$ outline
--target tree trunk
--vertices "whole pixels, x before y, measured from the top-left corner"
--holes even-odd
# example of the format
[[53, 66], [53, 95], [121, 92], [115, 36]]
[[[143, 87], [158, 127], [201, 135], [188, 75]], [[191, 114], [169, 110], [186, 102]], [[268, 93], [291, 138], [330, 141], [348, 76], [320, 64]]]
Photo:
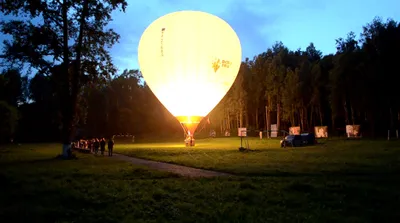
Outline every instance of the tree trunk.
[[226, 113], [226, 112], [225, 110], [223, 116], [224, 124], [223, 122], [224, 126], [223, 125], [224, 129], [223, 128], [224, 132], [225, 132], [225, 131], [228, 127], [228, 119]]
[[277, 132], [279, 136], [280, 128], [280, 124], [281, 122], [280, 123], [281, 118], [280, 116], [281, 112], [281, 108], [280, 110], [281, 106], [279, 102], [277, 104]]
[[398, 111], [397, 120], [398, 121], [400, 122], [400, 111]]
[[229, 132], [231, 129], [231, 124], [230, 115], [228, 111], [227, 116], [227, 128]]
[[295, 126], [295, 112], [293, 104], [291, 106], [290, 121], [291, 126]]
[[351, 103], [350, 107], [352, 122], [352, 124], [355, 125], [356, 123], [355, 122], [355, 118], [353, 106]]
[[390, 128], [388, 129], [393, 130], [394, 129], [393, 114], [391, 106], [389, 109], [390, 117]]
[[255, 125], [257, 130], [259, 130], [258, 115], [258, 108], [256, 108], [255, 115]]
[[245, 115], [244, 113], [245, 117], [245, 126], [248, 127], [249, 125], [249, 115], [247, 111], [244, 111]]
[[313, 121], [315, 120], [313, 119], [314, 113], [314, 106], [311, 106], [311, 110], [310, 114], [309, 125], [308, 123], [309, 128], [314, 125]]
[[88, 10], [89, 0], [84, 1], [83, 7], [80, 19], [80, 25], [78, 37], [78, 42], [76, 46], [76, 58], [73, 64], [73, 70], [71, 75], [69, 69], [70, 67], [68, 41], [68, 8], [66, 0], [64, 0], [62, 7], [63, 27], [63, 41], [64, 47], [63, 51], [64, 59], [64, 73], [66, 77], [71, 76], [65, 81], [71, 84], [65, 84], [69, 87], [64, 87], [65, 101], [63, 112], [63, 147], [62, 153], [63, 157], [68, 157], [71, 153], [71, 142], [73, 138], [75, 127], [75, 120], [77, 108], [78, 98], [78, 94], [80, 90], [81, 62], [81, 52], [83, 41], [83, 34], [85, 26], [86, 17]]
[[236, 126], [235, 124], [235, 129], [237, 129], [238, 128], [240, 123], [238, 122], [240, 122], [239, 119], [239, 113], [240, 112], [236, 111], [236, 123], [235, 121]]
[[271, 123], [270, 116], [270, 110], [269, 106], [267, 106], [265, 107], [266, 111], [266, 123], [267, 127], [266, 125], [267, 134], [267, 138], [270, 138], [270, 127]]
[[261, 116], [263, 117], [263, 122], [264, 130], [266, 130], [267, 123], [267, 119], [266, 118], [267, 114], [265, 113], [266, 114]]
[[239, 128], [242, 128], [243, 126], [243, 110], [244, 109], [240, 108], [239, 113]]
[[332, 111], [331, 117], [332, 127], [332, 132], [335, 132], [335, 115]]
[[301, 130], [304, 131], [304, 130], [308, 131], [309, 129], [309, 124], [308, 126], [309, 122], [308, 116], [309, 112], [308, 114], [308, 109], [309, 108], [305, 107], [303, 115], [304, 120], [303, 122], [303, 126]]
[[348, 125], [349, 125], [349, 116], [347, 106], [346, 99], [343, 104], [345, 113], [345, 124]]
[[302, 107], [300, 110], [300, 128], [302, 132], [304, 128], [304, 110]]
[[[264, 116], [264, 114], [262, 116], [263, 118], [263, 122], [264, 130], [268, 129], [267, 128], [267, 117], [266, 119], [267, 115], [266, 112]], [[261, 112], [263, 113], [265, 112]]]
[[[71, 127], [72, 121], [71, 117], [70, 105], [69, 101], [70, 97], [69, 87], [70, 85], [69, 81], [66, 81], [65, 85], [63, 86], [62, 95], [63, 100], [65, 103], [62, 109], [62, 144], [63, 142], [62, 151], [62, 157], [68, 158], [70, 151], [70, 146], [72, 131]], [[67, 16], [68, 10], [67, 2], [68, 1], [64, 0], [62, 6], [63, 31], [63, 68], [62, 70], [65, 76], [65, 77], [69, 77], [69, 57], [68, 34], [68, 14]], [[66, 80], [69, 80], [69, 78], [66, 78]]]
[[320, 125], [323, 126], [323, 118], [321, 110], [321, 106], [319, 106], [318, 110], [320, 121]]
[[369, 112], [370, 119], [369, 117], [370, 129], [372, 138], [376, 137], [375, 136], [375, 118], [376, 114], [375, 111], [373, 112]]
[[400, 112], [398, 109], [397, 114], [397, 118], [396, 125], [396, 129], [400, 128], [399, 127], [400, 121]]
[[222, 135], [223, 131], [223, 125], [224, 119], [221, 119], [220, 122], [220, 132]]

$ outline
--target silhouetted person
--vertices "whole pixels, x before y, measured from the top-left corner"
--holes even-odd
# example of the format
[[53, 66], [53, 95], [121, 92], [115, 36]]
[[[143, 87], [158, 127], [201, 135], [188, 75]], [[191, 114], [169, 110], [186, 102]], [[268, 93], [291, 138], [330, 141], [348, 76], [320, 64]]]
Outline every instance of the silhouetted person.
[[114, 142], [112, 138], [110, 138], [108, 142], [108, 155], [111, 156], [112, 156], [113, 152], [113, 150]]
[[89, 152], [93, 152], [93, 140], [89, 140], [87, 141], [88, 143], [88, 149], [91, 151]]
[[101, 155], [105, 155], [104, 154], [106, 143], [104, 138], [102, 138], [100, 142], [101, 151]]
[[94, 150], [95, 154], [97, 154], [100, 146], [100, 143], [98, 139], [95, 139], [94, 144]]

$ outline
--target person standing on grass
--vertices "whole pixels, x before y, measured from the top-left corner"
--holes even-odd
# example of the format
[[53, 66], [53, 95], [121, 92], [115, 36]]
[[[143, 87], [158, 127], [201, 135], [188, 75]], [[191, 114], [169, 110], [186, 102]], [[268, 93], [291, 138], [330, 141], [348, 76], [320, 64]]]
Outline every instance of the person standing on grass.
[[92, 140], [92, 152], [95, 152], [95, 144], [96, 140], [94, 137]]
[[90, 139], [88, 141], [88, 148], [90, 152], [93, 152], [93, 141], [94, 140]]
[[105, 147], [106, 143], [104, 138], [102, 138], [100, 142], [101, 151], [101, 155], [104, 155]]
[[96, 138], [94, 141], [94, 150], [95, 154], [97, 154], [100, 146], [99, 140]]
[[111, 156], [112, 156], [113, 152], [113, 148], [114, 144], [113, 138], [111, 137], [108, 142], [108, 155]]

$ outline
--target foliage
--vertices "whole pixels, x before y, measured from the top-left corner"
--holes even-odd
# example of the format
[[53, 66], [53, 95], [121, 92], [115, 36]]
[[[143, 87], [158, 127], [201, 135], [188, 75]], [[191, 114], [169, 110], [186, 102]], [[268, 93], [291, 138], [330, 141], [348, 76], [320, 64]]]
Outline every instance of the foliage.
[[[337, 129], [343, 129], [345, 125], [354, 124], [362, 125], [363, 136], [386, 136], [389, 129], [393, 135], [400, 126], [400, 102], [397, 96], [396, 85], [398, 77], [396, 63], [400, 58], [397, 52], [399, 52], [400, 24], [393, 20], [383, 22], [379, 17], [364, 27], [360, 40], [356, 39], [355, 33], [350, 32], [346, 38], [336, 39], [337, 49], [336, 55], [323, 55], [312, 42], [304, 51], [300, 50], [293, 51], [289, 50], [279, 41], [266, 51], [256, 56], [251, 60], [247, 59], [243, 64], [240, 71], [238, 79], [244, 78], [250, 85], [243, 85], [244, 89], [238, 88], [234, 85], [223, 101], [240, 101], [240, 92], [247, 92], [247, 105], [244, 111], [235, 103], [222, 103], [209, 115], [225, 119], [216, 123], [229, 123], [221, 126], [221, 134], [227, 129], [233, 129], [238, 127], [241, 119], [248, 120], [245, 126], [252, 129], [261, 127], [268, 130], [271, 124], [277, 124], [278, 129], [287, 129], [291, 126], [300, 126], [303, 131], [313, 131], [313, 126], [328, 125], [331, 133], [335, 134]], [[225, 110], [234, 111], [223, 116]]]
[[[181, 136], [181, 129], [178, 123], [160, 103], [147, 86], [142, 84], [142, 78], [140, 73], [136, 70], [125, 70], [120, 75], [116, 75], [113, 79], [109, 79], [83, 86], [80, 97], [76, 120], [77, 130], [75, 134], [75, 138], [88, 137], [108, 137], [112, 135], [130, 134], [140, 138], [144, 138], [150, 135], [157, 135], [159, 139], [165, 134], [170, 137], [177, 135]], [[57, 86], [57, 79], [53, 75], [45, 76], [39, 73], [30, 80], [29, 89], [31, 103], [22, 104], [19, 108], [22, 116], [20, 122], [20, 127], [17, 133], [17, 137], [18, 141], [35, 142], [56, 141], [61, 139], [61, 130], [60, 98]], [[42, 131], [36, 131], [39, 127]]]
[[[362, 126], [363, 136], [381, 137], [387, 135], [387, 130], [391, 130], [392, 137], [400, 126], [400, 101], [397, 95], [397, 65], [399, 48], [400, 24], [393, 20], [383, 21], [377, 18], [365, 26], [358, 41], [355, 33], [351, 32], [344, 38], [336, 39], [337, 53], [323, 56], [312, 42], [305, 50], [290, 50], [281, 42], [277, 42], [264, 52], [242, 62], [236, 81], [223, 99], [200, 125], [196, 132], [197, 136], [206, 136], [212, 128], [220, 136], [227, 130], [236, 135], [236, 128], [241, 126], [250, 129], [269, 129], [271, 124], [277, 124], [279, 129], [287, 130], [291, 126], [300, 126], [303, 131], [313, 131], [314, 126], [324, 125], [329, 127], [329, 135], [337, 135], [347, 124], [358, 124]], [[149, 137], [159, 139], [165, 137], [180, 137], [182, 132], [178, 123], [153, 94], [142, 78], [139, 70], [126, 70], [113, 77], [100, 78], [112, 73], [110, 69], [102, 75], [85, 71], [80, 82], [76, 102], [76, 115], [71, 119], [72, 125], [79, 129], [71, 136], [93, 137], [120, 134], [133, 134], [142, 138]], [[66, 124], [65, 114], [75, 114], [64, 109], [74, 108], [66, 104], [65, 91], [69, 76], [64, 75], [61, 64], [52, 67], [49, 74], [37, 73], [29, 82], [21, 77], [20, 81], [14, 78], [12, 89], [21, 89], [21, 81], [24, 94], [16, 93], [4, 100], [11, 104], [22, 103], [28, 98], [34, 103], [26, 103], [19, 107], [22, 117], [18, 134], [21, 140], [32, 140], [37, 133], [36, 126], [45, 125], [47, 139], [60, 140], [60, 131]], [[82, 65], [91, 60], [82, 53]], [[0, 84], [5, 84], [6, 73], [0, 77]], [[18, 73], [8, 71], [7, 75]], [[46, 137], [36, 137], [43, 141]]]
[[111, 20], [111, 12], [118, 8], [125, 10], [127, 3], [123, 0], [85, 0], [81, 1], [71, 0], [53, 0], [49, 1], [45, 0], [20, 0], [12, 1], [8, 0], [2, 3], [1, 12], [7, 15], [15, 15], [16, 19], [0, 22], [1, 33], [12, 36], [11, 40], [4, 40], [3, 58], [11, 63], [27, 64], [31, 67], [36, 68], [41, 74], [57, 76], [57, 87], [59, 99], [63, 102], [60, 108], [62, 117], [63, 140], [67, 145], [72, 138], [75, 124], [79, 92], [83, 84], [91, 80], [113, 74], [116, 70], [112, 63], [112, 60], [107, 50], [118, 41], [119, 36], [111, 29], [104, 29]]
[[26, 76], [22, 77], [18, 69], [7, 69], [7, 70], [3, 70], [3, 71], [0, 75], [0, 100], [6, 102], [11, 105], [16, 107], [19, 104], [25, 102], [27, 97], [28, 97], [27, 92], [28, 79]]

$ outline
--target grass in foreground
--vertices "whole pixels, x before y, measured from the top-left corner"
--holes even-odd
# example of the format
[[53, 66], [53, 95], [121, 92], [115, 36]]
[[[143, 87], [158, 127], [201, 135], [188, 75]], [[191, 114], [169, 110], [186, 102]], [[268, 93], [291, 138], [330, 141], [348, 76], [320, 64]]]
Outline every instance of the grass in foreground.
[[257, 151], [251, 152], [239, 152], [240, 138], [235, 138], [219, 138], [213, 139], [197, 140], [197, 144], [194, 148], [184, 147], [182, 142], [174, 143], [128, 144], [116, 145], [115, 151], [126, 155], [202, 168], [223, 171], [243, 175], [274, 176], [293, 175], [350, 174], [381, 174], [392, 173], [400, 170], [400, 141], [390, 141], [366, 140], [352, 141], [335, 139], [326, 141], [322, 144], [306, 147], [280, 148], [278, 139], [267, 139], [249, 138], [249, 142], [250, 148]]
[[53, 159], [60, 150], [60, 145], [39, 144], [0, 148], [0, 218], [8, 222], [195, 222], [358, 222], [396, 222], [400, 216], [398, 209], [398, 202], [400, 197], [398, 175], [345, 176], [318, 176], [310, 177], [304, 176], [236, 178], [224, 179], [187, 179], [164, 173], [153, 171], [110, 158], [79, 154], [77, 160], [57, 160]]

